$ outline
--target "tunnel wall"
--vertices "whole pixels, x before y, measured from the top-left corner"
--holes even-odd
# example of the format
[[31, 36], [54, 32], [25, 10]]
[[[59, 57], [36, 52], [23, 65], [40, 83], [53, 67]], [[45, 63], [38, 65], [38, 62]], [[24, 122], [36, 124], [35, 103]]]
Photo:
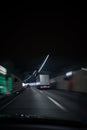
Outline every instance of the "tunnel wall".
[[17, 90], [22, 88], [22, 83], [21, 79], [16, 76], [13, 74], [11, 74], [12, 80], [12, 85], [13, 91]]
[[56, 89], [59, 89], [71, 91], [83, 92], [87, 92], [87, 71], [81, 70], [77, 70], [79, 71], [75, 71], [73, 72], [73, 76], [72, 80], [66, 80], [64, 79], [65, 75], [63, 75], [56, 77], [52, 79], [51, 80], [55, 79], [56, 83]]
[[64, 75], [60, 75], [62, 76], [56, 77], [57, 85], [57, 89], [63, 89], [68, 90], [68, 81], [64, 80]]
[[87, 71], [81, 70], [80, 70], [76, 72], [75, 75], [75, 91], [86, 92], [87, 92]]
[[53, 81], [56, 85], [56, 89], [63, 89], [67, 90], [68, 88], [68, 83], [65, 79], [64, 81], [64, 75], [60, 75], [62, 76], [55, 77], [51, 79], [51, 85]]

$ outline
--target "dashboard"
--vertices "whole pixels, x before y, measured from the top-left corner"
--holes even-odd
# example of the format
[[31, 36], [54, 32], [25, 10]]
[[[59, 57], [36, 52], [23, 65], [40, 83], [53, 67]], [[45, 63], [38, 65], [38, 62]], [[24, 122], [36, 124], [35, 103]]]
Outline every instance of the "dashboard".
[[12, 119], [8, 118], [10, 119], [3, 119], [1, 120], [0, 118], [0, 129], [17, 130], [17, 129], [20, 130], [87, 130], [87, 125], [84, 124], [79, 122], [69, 121], [57, 120], [41, 119], [34, 119], [36, 118], [32, 119], [32, 118], [27, 119], [21, 118], [23, 119], [17, 118]]

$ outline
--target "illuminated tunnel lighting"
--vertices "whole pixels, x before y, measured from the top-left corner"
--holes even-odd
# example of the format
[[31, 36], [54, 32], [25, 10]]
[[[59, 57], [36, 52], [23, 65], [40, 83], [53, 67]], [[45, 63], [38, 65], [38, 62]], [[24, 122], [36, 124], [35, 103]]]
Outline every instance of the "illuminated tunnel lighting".
[[24, 86], [28, 86], [27, 85], [26, 83], [22, 83], [23, 88]]
[[24, 87], [28, 85], [28, 83], [22, 83], [23, 88]]
[[67, 76], [72, 76], [72, 70], [71, 72], [67, 72], [66, 75]]
[[28, 85], [33, 86], [41, 85], [40, 84], [40, 82], [33, 82], [31, 83], [22, 83], [22, 86], [25, 87]]
[[31, 78], [33, 76], [29, 76], [28, 78], [24, 80], [25, 82]]
[[33, 83], [29, 83], [30, 86], [35, 86], [40, 85], [40, 82], [36, 82], [36, 84], [34, 81]]
[[47, 55], [47, 56], [43, 63], [39, 69], [38, 72], [40, 72], [44, 66], [49, 57], [49, 55]]
[[87, 71], [87, 68], [81, 68], [82, 70]]
[[0, 86], [0, 88], [3, 88], [3, 86]]
[[33, 76], [36, 72], [36, 69], [33, 73]]

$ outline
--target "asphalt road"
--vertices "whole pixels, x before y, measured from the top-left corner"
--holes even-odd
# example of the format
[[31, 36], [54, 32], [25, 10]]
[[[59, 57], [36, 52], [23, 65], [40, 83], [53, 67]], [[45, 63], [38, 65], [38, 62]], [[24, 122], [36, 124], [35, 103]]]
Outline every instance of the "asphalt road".
[[24, 90], [24, 91], [9, 102], [6, 104], [3, 105], [5, 106], [0, 107], [0, 114], [4, 114], [21, 115], [30, 115], [43, 117], [45, 118], [49, 117], [50, 118], [54, 118], [72, 120], [87, 120], [87, 101], [86, 103], [81, 100], [80, 101], [81, 95], [80, 96], [72, 94], [73, 95], [60, 91], [60, 92], [57, 90], [41, 90], [34, 88], [28, 88]]

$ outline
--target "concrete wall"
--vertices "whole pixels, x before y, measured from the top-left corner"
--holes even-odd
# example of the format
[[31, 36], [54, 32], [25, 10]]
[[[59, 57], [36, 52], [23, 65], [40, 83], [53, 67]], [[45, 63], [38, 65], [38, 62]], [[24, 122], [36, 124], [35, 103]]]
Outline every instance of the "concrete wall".
[[22, 83], [21, 79], [13, 74], [11, 74], [12, 80], [12, 85], [13, 91], [14, 91], [21, 88], [22, 87]]
[[73, 78], [69, 79], [71, 80], [66, 80], [64, 79], [65, 75], [62, 75], [54, 78], [51, 80], [55, 80], [57, 83], [56, 87], [57, 89], [61, 89], [75, 91], [82, 92], [86, 92], [87, 94], [87, 71], [82, 70], [78, 70], [78, 71], [73, 72]]
[[56, 82], [56, 89], [66, 89], [67, 91], [68, 87], [68, 81], [64, 80], [64, 75], [62, 75], [57, 77], [56, 77], [50, 80], [52, 81], [49, 82], [53, 83], [51, 82]]
[[57, 85], [57, 89], [63, 89], [67, 90], [68, 88], [68, 81], [64, 80], [64, 75], [56, 77]]
[[75, 91], [86, 92], [87, 92], [87, 71], [81, 70], [80, 70], [76, 72], [75, 75]]

